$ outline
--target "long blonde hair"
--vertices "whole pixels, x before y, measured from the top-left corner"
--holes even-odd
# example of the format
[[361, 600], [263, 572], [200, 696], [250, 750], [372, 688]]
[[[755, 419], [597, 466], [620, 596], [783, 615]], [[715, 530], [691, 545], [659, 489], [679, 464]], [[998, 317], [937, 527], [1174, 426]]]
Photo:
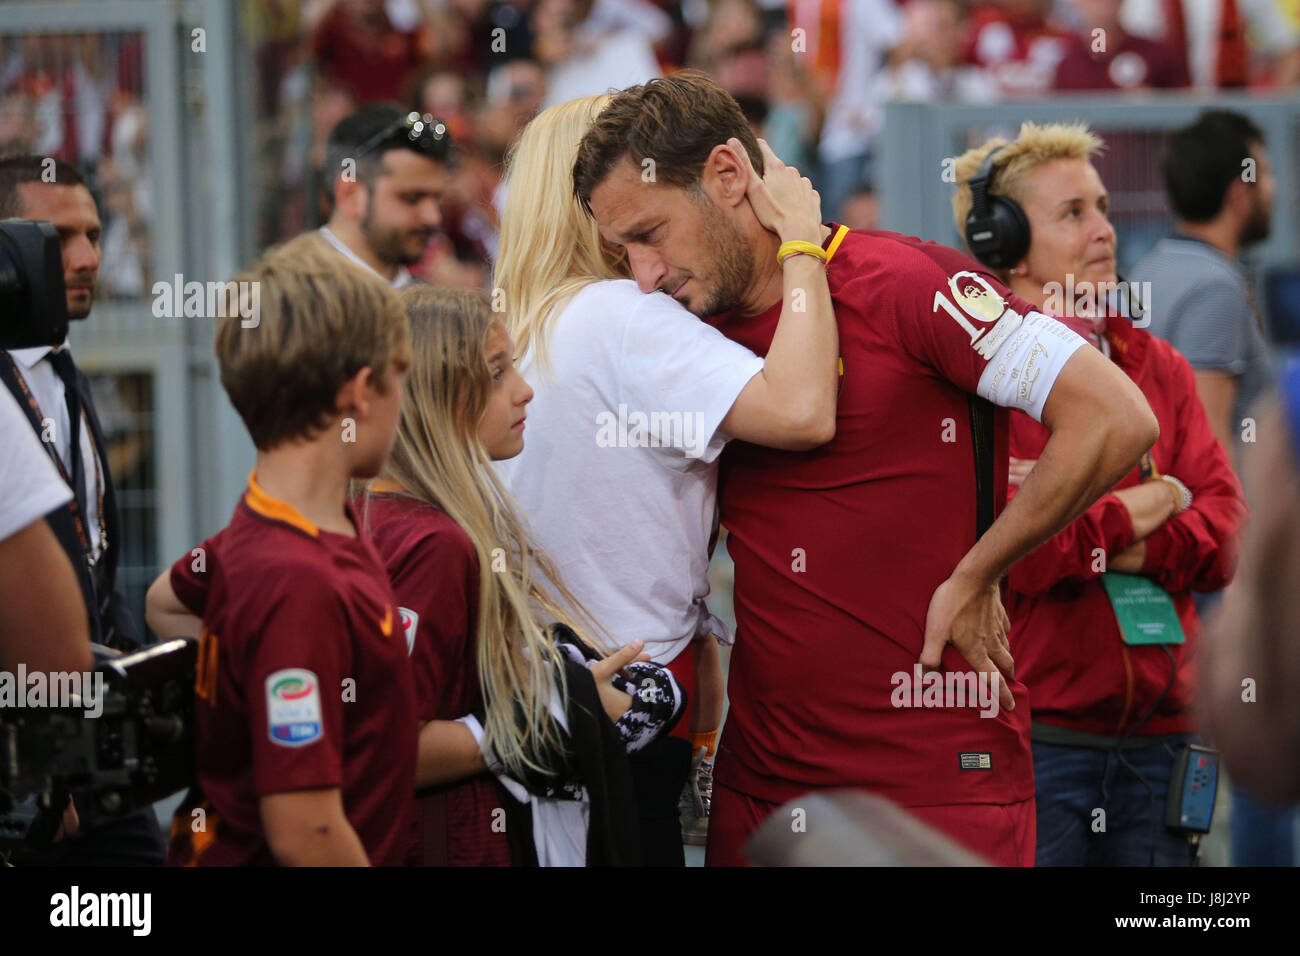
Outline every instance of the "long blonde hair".
[[520, 356], [533, 352], [539, 368], [547, 371], [550, 322], [560, 307], [585, 286], [596, 281], [630, 277], [625, 253], [603, 244], [596, 223], [574, 196], [572, 172], [581, 139], [612, 96], [603, 95], [575, 99], [544, 110], [526, 126], [507, 159], [508, 192], [501, 225], [499, 249], [494, 271], [494, 287], [503, 291], [510, 332]]
[[[485, 341], [495, 321], [484, 298], [475, 292], [416, 285], [399, 293], [411, 327], [412, 365], [404, 384], [401, 413], [393, 449], [379, 478], [396, 484], [409, 496], [442, 510], [469, 535], [480, 567], [476, 652], [478, 677], [486, 708], [485, 739], [514, 777], [528, 767], [547, 774], [555, 770], [549, 758], [562, 745], [549, 711], [552, 672], [559, 671], [562, 701], [568, 698], [559, 656], [542, 618], [566, 623], [592, 644], [587, 628], [577, 625], [567, 607], [584, 613], [547, 558], [535, 546], [512, 498], [497, 476], [477, 432], [492, 386], [492, 373], [484, 354]], [[535, 570], [548, 580], [539, 582]]]

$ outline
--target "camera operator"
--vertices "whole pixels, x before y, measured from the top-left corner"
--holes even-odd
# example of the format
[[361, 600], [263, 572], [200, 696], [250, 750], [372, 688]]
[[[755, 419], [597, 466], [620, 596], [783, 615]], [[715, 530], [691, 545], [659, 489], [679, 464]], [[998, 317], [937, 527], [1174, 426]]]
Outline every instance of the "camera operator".
[[[78, 577], [91, 641], [129, 651], [141, 646], [140, 633], [116, 578], [122, 534], [106, 452], [104, 437], [86, 376], [76, 367], [66, 341], [54, 347], [45, 346], [0, 351], [0, 378], [46, 449], [58, 475], [47, 474], [50, 487], [73, 492], [70, 500], [46, 515], [47, 526], [67, 554]], [[0, 158], [0, 217], [51, 221], [60, 236], [68, 319], [85, 319], [91, 311], [100, 258], [101, 223], [95, 202], [79, 171], [61, 161], [35, 156]], [[163, 844], [155, 816], [149, 808], [100, 826], [85, 828], [79, 835], [29, 863], [112, 865], [162, 864]]]
[[78, 584], [71, 564], [43, 518], [68, 503], [72, 493], [59, 482], [57, 471], [36, 438], [31, 433], [19, 407], [6, 394], [0, 393], [0, 432], [7, 452], [0, 459], [0, 574], [0, 671], [13, 673], [21, 662], [30, 672], [87, 671], [92, 665], [86, 617], [81, 608]]
[[[38, 440], [30, 434], [20, 408], [6, 395], [0, 392], [0, 428], [8, 453], [0, 458], [0, 614], [0, 672], [13, 673], [22, 665], [29, 673], [84, 672], [93, 666], [86, 617], [82, 609], [77, 578], [70, 562], [43, 517], [71, 501], [71, 491], [58, 483], [58, 474]], [[79, 823], [71, 803], [64, 814], [61, 835], [74, 833]]]

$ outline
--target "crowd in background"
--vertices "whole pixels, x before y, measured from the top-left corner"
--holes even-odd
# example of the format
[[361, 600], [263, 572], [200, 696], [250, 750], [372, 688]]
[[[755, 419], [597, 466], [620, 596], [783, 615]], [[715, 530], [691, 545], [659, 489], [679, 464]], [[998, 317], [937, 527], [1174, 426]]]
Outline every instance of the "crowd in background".
[[[1300, 83], [1300, 1], [1288, 0], [767, 0], [242, 0], [238, 17], [252, 55], [259, 202], [258, 247], [319, 223], [319, 170], [329, 129], [363, 103], [391, 100], [446, 120], [459, 147], [459, 163], [444, 202], [444, 229], [415, 273], [441, 285], [483, 287], [495, 249], [506, 151], [528, 120], [545, 106], [687, 68], [701, 68], [730, 92], [780, 157], [810, 174], [822, 195], [824, 215], [858, 228], [876, 226], [873, 159], [887, 100], [987, 103], [1060, 91], [1108, 91], [1131, 96], [1145, 89], [1288, 88]], [[143, 103], [143, 39], [133, 34], [46, 35], [7, 40], [0, 49], [0, 151], [52, 155], [86, 169], [101, 193], [106, 219], [104, 292], [112, 296], [142, 296], [148, 268], [147, 112]]]
[[1217, 88], [1290, 85], [1300, 80], [1300, 6], [1277, 0], [1188, 0], [1186, 17], [1169, 18], [1157, 0], [1011, 0], [970, 4], [952, 0], [698, 0], [684, 3], [643, 0], [457, 0], [422, 4], [412, 0], [348, 0], [315, 4], [271, 1], [246, 4], [262, 15], [247, 18], [259, 54], [259, 102], [265, 105], [267, 143], [284, 161], [264, 171], [273, 211], [263, 239], [281, 238], [312, 222], [304, 181], [320, 163], [325, 133], [355, 106], [375, 99], [394, 100], [447, 120], [462, 153], [444, 205], [445, 232], [416, 273], [442, 285], [482, 285], [494, 250], [505, 154], [520, 130], [540, 108], [685, 68], [703, 69], [738, 100], [756, 129], [786, 161], [810, 174], [822, 195], [824, 215], [860, 229], [877, 226], [872, 159], [888, 99], [988, 102], [1064, 89]]
[[31, 35], [0, 40], [0, 155], [33, 154], [54, 157], [84, 170], [98, 197], [104, 217], [102, 290], [112, 297], [138, 297], [147, 294], [149, 270], [148, 225], [151, 220], [151, 191], [148, 173], [148, 110], [144, 100], [144, 42], [140, 34], [88, 34], [76, 35]]

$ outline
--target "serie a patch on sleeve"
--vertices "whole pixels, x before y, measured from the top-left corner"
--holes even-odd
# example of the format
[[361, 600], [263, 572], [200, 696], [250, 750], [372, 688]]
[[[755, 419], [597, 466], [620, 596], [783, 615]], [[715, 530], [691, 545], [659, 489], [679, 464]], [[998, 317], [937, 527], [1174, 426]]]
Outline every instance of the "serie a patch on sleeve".
[[318, 680], [315, 674], [307, 669], [282, 669], [273, 673], [266, 679], [268, 733], [272, 742], [283, 746], [298, 747], [313, 743], [323, 737], [323, 723]]
[[963, 770], [992, 770], [992, 757], [991, 752], [963, 752], [959, 754], [960, 762], [960, 768]]

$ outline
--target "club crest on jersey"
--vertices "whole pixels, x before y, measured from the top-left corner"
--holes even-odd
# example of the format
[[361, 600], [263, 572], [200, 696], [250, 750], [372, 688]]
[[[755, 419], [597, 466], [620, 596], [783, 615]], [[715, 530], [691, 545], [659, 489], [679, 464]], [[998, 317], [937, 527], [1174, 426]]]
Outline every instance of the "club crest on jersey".
[[418, 613], [410, 609], [399, 606], [398, 610], [408, 650], [408, 656], [413, 653], [419, 620]]
[[266, 678], [267, 716], [270, 739], [276, 744], [293, 747], [303, 746], [323, 738], [323, 722], [319, 691], [319, 682], [313, 672], [303, 669], [284, 669], [271, 674]]
[[[972, 348], [982, 357], [989, 359], [1024, 321], [1023, 316], [1008, 307], [1002, 296], [979, 274], [963, 270], [951, 276], [947, 283], [951, 298], [940, 289], [935, 290], [932, 309], [936, 312], [942, 309], [969, 335]], [[983, 327], [977, 328], [969, 319], [978, 321]], [[987, 323], [995, 323], [990, 329]]]
[[954, 300], [970, 316], [984, 322], [991, 322], [999, 318], [1005, 310], [1006, 304], [1002, 298], [982, 276], [967, 270], [955, 274], [949, 278], [948, 283]]

